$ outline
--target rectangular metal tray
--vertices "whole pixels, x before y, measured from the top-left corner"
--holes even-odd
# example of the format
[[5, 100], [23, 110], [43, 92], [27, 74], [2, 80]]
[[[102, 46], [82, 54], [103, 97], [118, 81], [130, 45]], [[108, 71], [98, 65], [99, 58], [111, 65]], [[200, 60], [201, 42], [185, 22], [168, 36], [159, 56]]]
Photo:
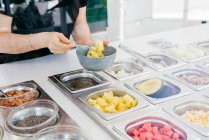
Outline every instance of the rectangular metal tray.
[[[158, 71], [161, 71], [176, 67], [180, 66], [185, 64], [186, 63], [180, 60], [178, 60], [173, 57], [171, 57], [161, 52], [155, 52], [153, 53], [149, 53], [144, 55], [146, 58], [150, 63], [151, 66], [152, 64], [152, 68]], [[175, 62], [175, 64], [170, 64], [172, 65], [166, 66], [164, 67], [156, 63], [154, 63], [147, 57], [151, 57], [149, 56], [158, 56], [160, 58], [165, 59], [165, 60], [170, 62], [170, 63], [174, 62], [173, 63]]]
[[[136, 92], [136, 94], [138, 94], [145, 98], [148, 101], [153, 104], [157, 104], [162, 102], [170, 100], [183, 96], [190, 94], [190, 90], [187, 88], [183, 86], [179, 83], [178, 83], [171, 79], [169, 79], [165, 77], [158, 73], [154, 73], [152, 74], [146, 75], [142, 77], [134, 79], [134, 80], [126, 82], [125, 85], [130, 89]], [[180, 92], [179, 94], [164, 98], [157, 98], [159, 99], [149, 97], [141, 93], [134, 87], [136, 83], [142, 81], [150, 79], [152, 79], [153, 78], [159, 78], [166, 82], [167, 83], [174, 85], [180, 88]]]
[[[61, 120], [60, 125], [69, 125], [78, 126], [74, 120], [68, 116], [66, 112], [60, 107], [59, 108], [59, 113], [61, 117]], [[46, 99], [54, 101], [53, 100], [36, 82], [32, 80], [32, 81], [21, 82], [24, 83], [33, 83], [37, 85], [38, 86], [37, 90], [39, 91], [41, 95], [38, 99]], [[8, 140], [12, 138], [12, 140], [27, 140], [30, 138], [26, 137], [23, 137], [17, 136], [7, 132], [8, 131], [4, 131], [4, 138], [2, 139], [8, 139]], [[0, 108], [0, 112], [2, 115], [2, 112], [5, 116], [3, 117], [8, 117], [5, 115], [7, 114], [8, 115], [11, 110], [6, 109], [4, 108]], [[3, 120], [2, 116], [0, 119], [0, 122], [4, 122], [6, 120]], [[6, 111], [6, 114], [4, 112]]]
[[[162, 111], [161, 109], [157, 109], [153, 107], [153, 108], [150, 109], [145, 111], [142, 113], [138, 112], [138, 116], [137, 114], [129, 119], [119, 123], [115, 124], [114, 123], [113, 129], [118, 133], [125, 139], [133, 140], [132, 139], [126, 132], [128, 126], [129, 127], [133, 127], [141, 123], [142, 122], [146, 122], [146, 119], [150, 120], [148, 121], [152, 121], [156, 122], [156, 121], [160, 122], [164, 124], [166, 124], [179, 131], [183, 134], [186, 134], [187, 138], [187, 140], [199, 140], [199, 138], [198, 136], [194, 134], [194, 132], [185, 126], [182, 126], [181, 123], [172, 118], [167, 114]], [[154, 111], [152, 110], [155, 109]], [[156, 119], [157, 118], [159, 119]]]
[[209, 51], [209, 41], [207, 40], [208, 41], [204, 41], [196, 43], [197, 46], [202, 48], [206, 50], [207, 51]]
[[[83, 70], [75, 70], [77, 71], [73, 71], [60, 74], [52, 76], [50, 77], [53, 77], [57, 80], [56, 81], [63, 85], [63, 87], [64, 87], [70, 92], [68, 93], [74, 94], [90, 90], [105, 86], [109, 85], [112, 83], [110, 82], [104, 78], [102, 77], [98, 74], [97, 73]], [[69, 87], [66, 83], [66, 81], [72, 80], [77, 78], [89, 78], [96, 82], [97, 84], [97, 85], [90, 87], [77, 90], [71, 90], [73, 89]]]
[[204, 93], [205, 97], [209, 98], [209, 93], [205, 94]]
[[209, 71], [209, 60], [207, 59], [206, 59], [202, 61], [198, 61], [197, 63], [195, 63], [196, 66], [205, 70]]
[[188, 110], [193, 110], [191, 109], [209, 111], [209, 103], [208, 101], [203, 99], [203, 98], [197, 100], [196, 98], [194, 99], [189, 98], [189, 99], [176, 102], [175, 104], [171, 104], [165, 107], [164, 108], [164, 109], [167, 113], [171, 115], [182, 122], [183, 123], [187, 125], [194, 130], [203, 136], [209, 138], [209, 128], [201, 128], [200, 126], [190, 123], [182, 117], [180, 116], [182, 115]]
[[[93, 93], [87, 94], [82, 95], [77, 98], [80, 100], [92, 110], [101, 117], [105, 120], [108, 121], [119, 117], [124, 115], [128, 113], [130, 113], [136, 110], [141, 109], [149, 105], [145, 100], [136, 96], [135, 95], [134, 93], [123, 86], [122, 85], [120, 86], [113, 86], [109, 88], [98, 91]], [[105, 113], [97, 109], [88, 103], [88, 99], [90, 98], [94, 98], [101, 97], [104, 93], [106, 91], [113, 91], [114, 94], [115, 92], [117, 96], [122, 96], [126, 94], [128, 94], [134, 98], [138, 100], [138, 104], [134, 107], [125, 111], [117, 113], [109, 114], [111, 113]]]
[[[148, 73], [149, 71], [146, 67], [142, 66], [142, 64], [136, 62], [136, 61], [129, 59], [131, 60], [126, 60], [114, 63], [112, 67], [109, 68], [104, 71], [106, 73], [115, 79], [121, 81], [133, 78], [141, 75], [144, 74]], [[119, 78], [121, 77], [116, 77], [115, 75], [111, 74], [112, 71], [116, 71], [120, 70], [122, 69], [130, 73], [134, 73], [134, 75], [123, 77]]]
[[193, 72], [200, 73], [198, 72], [205, 74], [209, 76], [209, 73], [206, 71], [202, 69], [195, 66], [189, 65], [187, 67], [176, 69], [170, 70], [165, 72], [164, 74], [178, 81], [183, 83], [187, 86], [194, 90], [202, 90], [209, 87], [209, 83], [208, 85], [198, 85], [196, 86], [186, 82], [178, 78], [177, 76], [188, 72], [191, 71], [189, 72]]
[[[190, 63], [195, 62], [201, 60], [205, 58], [208, 58], [209, 57], [208, 53], [209, 54], [208, 52], [201, 48], [200, 49], [206, 54], [202, 57], [200, 57], [195, 59], [187, 60], [181, 59], [174, 55], [167, 51], [169, 50], [167, 49], [162, 50], [163, 53], [173, 57], [179, 60], [181, 60], [185, 62]], [[197, 48], [199, 47], [193, 46], [191, 47], [195, 47]], [[178, 46], [177, 48], [179, 48]], [[170, 48], [169, 47], [169, 49], [170, 49]]]

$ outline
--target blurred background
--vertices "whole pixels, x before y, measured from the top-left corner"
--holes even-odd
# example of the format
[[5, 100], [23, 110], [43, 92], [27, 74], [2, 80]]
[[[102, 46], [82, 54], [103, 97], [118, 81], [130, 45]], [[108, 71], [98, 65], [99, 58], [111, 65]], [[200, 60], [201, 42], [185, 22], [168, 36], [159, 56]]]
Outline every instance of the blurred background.
[[[121, 27], [125, 30], [123, 31], [124, 38], [129, 38], [170, 30], [192, 26], [203, 24], [206, 24], [209, 19], [209, 0], [88, 0], [87, 11], [87, 19], [94, 39], [107, 39], [111, 41], [115, 41], [120, 39], [120, 35]], [[13, 25], [13, 32], [22, 33], [29, 33], [45, 31], [59, 31], [63, 33], [67, 36], [69, 36], [68, 31], [72, 28], [71, 24], [71, 20], [66, 12], [65, 8], [60, 8], [56, 9], [51, 13], [46, 10], [51, 8], [59, 2], [59, 0], [0, 0], [0, 11], [7, 14], [15, 17], [16, 21]], [[32, 8], [35, 12], [37, 9], [32, 6], [28, 5], [31, 1], [35, 2], [39, 12], [43, 16], [41, 21], [42, 23], [37, 23], [37, 28], [30, 28], [29, 24], [23, 27], [21, 18], [28, 15], [21, 14], [22, 10], [28, 7], [28, 13], [30, 13]], [[121, 12], [121, 7], [122, 9], [122, 15]], [[118, 26], [122, 24], [122, 26]]]

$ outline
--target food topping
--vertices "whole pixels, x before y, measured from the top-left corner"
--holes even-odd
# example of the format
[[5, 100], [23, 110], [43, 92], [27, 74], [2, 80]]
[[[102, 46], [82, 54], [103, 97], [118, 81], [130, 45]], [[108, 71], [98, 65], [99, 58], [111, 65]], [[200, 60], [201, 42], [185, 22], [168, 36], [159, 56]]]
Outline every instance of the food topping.
[[26, 103], [32, 101], [36, 99], [36, 93], [34, 92], [22, 90], [20, 91], [12, 91], [5, 93], [5, 96], [7, 97], [2, 97], [0, 100], [0, 106], [7, 107], [16, 107]]
[[127, 131], [128, 135], [132, 137], [133, 139], [134, 140], [183, 140], [185, 139], [181, 137], [179, 133], [175, 132], [170, 126], [163, 125], [165, 126], [160, 127], [156, 125], [154, 124], [156, 123], [146, 123], [142, 125], [135, 128], [131, 128]]
[[203, 128], [209, 128], [209, 111], [197, 110], [193, 110], [189, 111], [186, 111], [182, 116], [183, 118], [187, 120], [187, 121], [191, 123], [199, 126]]
[[102, 52], [104, 49], [103, 41], [99, 41], [95, 43], [95, 46], [91, 46], [87, 54], [87, 57], [92, 58], [103, 58], [104, 56], [103, 52]]
[[187, 73], [189, 74], [183, 74], [178, 76], [178, 78], [190, 84], [195, 85], [208, 85], [209, 83], [209, 76], [207, 74], [203, 74], [199, 73], [201, 74], [191, 73]]
[[123, 69], [116, 71], [111, 71], [110, 74], [117, 78], [122, 78], [132, 76], [136, 74], [134, 72], [130, 72], [126, 71]]
[[154, 94], [155, 93], [160, 90], [163, 84], [163, 81], [160, 79], [148, 79], [150, 80], [146, 80], [142, 82], [137, 83], [135, 86], [135, 88], [141, 92], [142, 93], [146, 95]]
[[115, 94], [111, 91], [107, 92], [105, 92], [103, 96], [96, 99], [89, 98], [88, 101], [88, 103], [92, 105], [99, 110], [106, 113], [116, 113], [125, 111], [132, 108], [137, 105], [137, 100], [132, 97], [131, 96], [127, 94], [123, 96], [121, 96], [113, 95]]
[[175, 48], [170, 48], [167, 50], [168, 52], [169, 53], [177, 58], [181, 59], [185, 61], [196, 59], [202, 57], [206, 55], [204, 51], [199, 48], [193, 47], [182, 48], [174, 47]]

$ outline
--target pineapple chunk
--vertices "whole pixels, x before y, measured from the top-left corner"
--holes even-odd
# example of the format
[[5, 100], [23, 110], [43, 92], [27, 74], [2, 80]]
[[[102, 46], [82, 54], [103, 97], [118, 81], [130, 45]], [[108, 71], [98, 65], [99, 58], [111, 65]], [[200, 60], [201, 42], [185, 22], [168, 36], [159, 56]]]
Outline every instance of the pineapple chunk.
[[115, 105], [113, 103], [112, 105], [106, 106], [104, 109], [105, 112], [108, 113], [116, 113], [118, 111], [115, 109]]
[[108, 105], [108, 103], [106, 103], [106, 101], [102, 98], [100, 97], [96, 99], [99, 106], [100, 105], [102, 107], [104, 107]]
[[88, 103], [90, 103], [92, 105], [96, 105], [97, 104], [97, 100], [96, 100], [90, 98], [88, 99]]
[[103, 112], [103, 108], [99, 107], [101, 106], [97, 104], [98, 105], [94, 105], [95, 108]]
[[105, 92], [102, 98], [105, 100], [107, 101], [105, 102], [112, 103], [114, 99], [114, 96], [112, 92]]
[[89, 98], [91, 99], [88, 99], [89, 104], [93, 105], [94, 107], [103, 112], [108, 113], [115, 113], [125, 111], [135, 106], [136, 106], [138, 101], [129, 95], [127, 94], [121, 97], [114, 95], [115, 94], [111, 91], [107, 92], [105, 92], [102, 97], [98, 97], [96, 100]]
[[95, 44], [96, 51], [103, 51], [104, 50], [104, 46], [103, 41], [96, 41]]
[[95, 44], [95, 46], [92, 46], [89, 50], [87, 54], [87, 57], [92, 58], [103, 58], [104, 56], [103, 52], [102, 52], [104, 49], [103, 41], [97, 41]]

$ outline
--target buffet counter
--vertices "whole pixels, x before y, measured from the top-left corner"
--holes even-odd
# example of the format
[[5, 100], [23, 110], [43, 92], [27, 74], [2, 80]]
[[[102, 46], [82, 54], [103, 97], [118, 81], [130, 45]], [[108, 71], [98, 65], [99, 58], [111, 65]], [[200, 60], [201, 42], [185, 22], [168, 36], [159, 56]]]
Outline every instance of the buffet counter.
[[[201, 135], [187, 125], [182, 124], [179, 120], [177, 121], [172, 117], [168, 115], [174, 113], [167, 111], [169, 108], [168, 104], [173, 105], [184, 100], [191, 98], [189, 92], [197, 92], [201, 94], [196, 99], [200, 98], [204, 100], [208, 103], [209, 99], [205, 97], [208, 91], [206, 88], [198, 87], [191, 88], [187, 85], [173, 78], [168, 79], [170, 70], [168, 70], [164, 73], [159, 70], [162, 75], [160, 77], [169, 83], [171, 82], [181, 87], [181, 91], [177, 97], [175, 94], [175, 98], [171, 98], [168, 100], [152, 100], [152, 99], [137, 95], [140, 104], [136, 106], [136, 110], [133, 109], [130, 113], [121, 115], [121, 119], [114, 121], [107, 122], [108, 127], [104, 129], [106, 123], [104, 120], [111, 120], [120, 116], [112, 116], [108, 118], [108, 115], [95, 115], [95, 113], [88, 114], [88, 110], [92, 110], [91, 106], [82, 110], [83, 102], [84, 99], [83, 94], [76, 101], [67, 94], [66, 91], [60, 90], [60, 86], [55, 86], [56, 81], [53, 77], [49, 79], [50, 76], [55, 76], [59, 74], [82, 69], [76, 56], [75, 50], [73, 50], [68, 52], [68, 54], [60, 55], [51, 55], [36, 59], [0, 65], [0, 86], [2, 87], [18, 83], [33, 80], [57, 103], [70, 117], [70, 119], [78, 125], [92, 137], [92, 140], [103, 140], [120, 139], [119, 135], [124, 136], [122, 127], [123, 127], [131, 121], [124, 118], [133, 118], [132, 121], [140, 117], [144, 116], [144, 117], [156, 114], [160, 116], [167, 117], [171, 119], [170, 121], [175, 123], [175, 125], [183, 125], [183, 128], [187, 135], [187, 140], [202, 139], [208, 139], [208, 137]], [[141, 54], [148, 54], [154, 52], [158, 52], [162, 53], [161, 48], [151, 46], [148, 42], [161, 39], [171, 42], [178, 45], [178, 47], [185, 47], [193, 45], [198, 42], [202, 42], [209, 39], [209, 24], [204, 24], [206, 25], [197, 26], [176, 30], [135, 38], [125, 40], [123, 44], [129, 49]], [[104, 77], [114, 85], [118, 83], [122, 84], [125, 83], [127, 88], [131, 91], [134, 98], [137, 91], [131, 90], [134, 82], [137, 82], [137, 79], [141, 77], [146, 80], [147, 78], [156, 77], [159, 75], [156, 70], [152, 67], [146, 67], [147, 72], [144, 71], [143, 75], [139, 75], [133, 80], [128, 80], [124, 82], [120, 82], [107, 74], [109, 72], [98, 72], [103, 77]], [[132, 59], [132, 56], [119, 48], [119, 42], [114, 42], [109, 45], [117, 47], [117, 53], [116, 62]], [[178, 60], [181, 65], [171, 68], [173, 70], [185, 67], [192, 67], [200, 62], [207, 61], [207, 57], [206, 55], [194, 62]], [[163, 109], [166, 111], [157, 112], [164, 106], [168, 107]], [[9, 140], [6, 135], [3, 140]], [[197, 95], [192, 94], [194, 99]], [[150, 120], [157, 119], [153, 117]], [[198, 56], [202, 56], [201, 52]], [[171, 54], [167, 54], [167, 56], [171, 56]], [[97, 122], [93, 120], [97, 118]], [[203, 134], [208, 135], [203, 132]], [[151, 110], [151, 114], [149, 110]]]

